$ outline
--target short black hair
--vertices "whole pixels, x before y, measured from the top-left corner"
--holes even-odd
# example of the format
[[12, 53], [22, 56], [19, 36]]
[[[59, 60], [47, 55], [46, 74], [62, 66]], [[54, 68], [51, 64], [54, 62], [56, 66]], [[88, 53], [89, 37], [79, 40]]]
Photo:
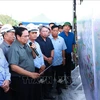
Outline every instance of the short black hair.
[[23, 33], [21, 33], [25, 30], [28, 30], [26, 28], [22, 27], [17, 27], [13, 26], [13, 27], [15, 30], [15, 35], [19, 35], [21, 37]]
[[53, 30], [55, 28], [59, 28], [58, 25], [54, 25], [50, 28]]
[[58, 25], [59, 30], [60, 29], [63, 29], [63, 26], [62, 25]]
[[52, 24], [55, 25], [55, 24], [56, 23], [52, 22], [48, 24], [50, 25], [49, 26]]
[[21, 23], [23, 22], [19, 23], [19, 26], [24, 24]]

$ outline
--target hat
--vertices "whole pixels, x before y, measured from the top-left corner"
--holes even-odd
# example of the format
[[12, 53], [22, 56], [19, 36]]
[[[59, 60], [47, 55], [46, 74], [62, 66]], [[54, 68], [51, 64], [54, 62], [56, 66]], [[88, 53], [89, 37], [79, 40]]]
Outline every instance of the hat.
[[67, 26], [65, 25], [70, 26], [71, 29], [72, 27], [72, 26], [70, 22], [65, 22], [63, 26]]
[[26, 26], [26, 27], [29, 33], [30, 32], [38, 32], [38, 30], [36, 26], [33, 24], [31, 23]]
[[4, 34], [6, 32], [15, 32], [14, 28], [9, 24], [5, 24], [5, 26], [4, 24], [0, 30], [1, 34]]

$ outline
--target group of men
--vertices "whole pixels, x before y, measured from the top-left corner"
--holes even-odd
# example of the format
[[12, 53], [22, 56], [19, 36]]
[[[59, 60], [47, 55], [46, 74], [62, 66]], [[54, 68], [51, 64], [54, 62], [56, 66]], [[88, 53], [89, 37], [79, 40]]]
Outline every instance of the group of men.
[[[63, 30], [59, 34], [59, 26], [54, 23], [50, 23], [49, 26], [51, 27], [43, 26], [39, 27], [39, 29], [33, 24], [28, 24], [26, 27], [22, 26], [14, 27], [16, 26], [11, 26], [10, 24], [6, 24], [1, 27], [0, 31], [3, 37], [3, 41], [0, 45], [0, 99], [3, 100], [32, 100], [55, 99], [55, 96], [52, 95], [52, 91], [54, 80], [55, 77], [56, 79], [56, 85], [57, 93], [60, 94], [62, 93], [62, 89], [65, 85], [64, 74], [65, 72], [66, 74], [67, 85], [70, 85], [72, 81], [71, 74], [71, 53], [73, 52], [74, 55], [75, 38], [74, 34], [70, 31], [72, 27], [70, 23], [71, 22], [65, 22], [63, 26]], [[37, 32], [39, 32], [39, 36], [37, 36]]]

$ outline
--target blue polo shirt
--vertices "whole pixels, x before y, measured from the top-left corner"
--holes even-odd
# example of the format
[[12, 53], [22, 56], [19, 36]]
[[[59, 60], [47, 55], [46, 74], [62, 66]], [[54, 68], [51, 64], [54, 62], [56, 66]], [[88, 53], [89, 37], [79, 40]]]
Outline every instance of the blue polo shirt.
[[68, 32], [68, 36], [66, 35], [64, 31], [60, 33], [59, 36], [61, 36], [65, 41], [66, 47], [67, 45], [66, 53], [71, 53], [72, 51], [72, 45], [76, 44], [75, 40], [75, 36], [74, 33], [70, 32]]
[[53, 66], [56, 66], [61, 65], [63, 60], [62, 51], [67, 49], [66, 45], [63, 38], [59, 36], [58, 36], [55, 40], [52, 36], [51, 34], [50, 38], [53, 44], [54, 48], [54, 53]]

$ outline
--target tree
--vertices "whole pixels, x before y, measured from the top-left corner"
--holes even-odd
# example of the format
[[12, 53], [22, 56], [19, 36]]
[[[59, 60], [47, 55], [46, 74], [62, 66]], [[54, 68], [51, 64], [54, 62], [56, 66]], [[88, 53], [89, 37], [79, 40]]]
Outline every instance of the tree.
[[2, 24], [11, 24], [13, 26], [17, 26], [18, 25], [18, 21], [14, 19], [11, 19], [13, 18], [7, 15], [0, 14], [0, 22], [2, 22]]

